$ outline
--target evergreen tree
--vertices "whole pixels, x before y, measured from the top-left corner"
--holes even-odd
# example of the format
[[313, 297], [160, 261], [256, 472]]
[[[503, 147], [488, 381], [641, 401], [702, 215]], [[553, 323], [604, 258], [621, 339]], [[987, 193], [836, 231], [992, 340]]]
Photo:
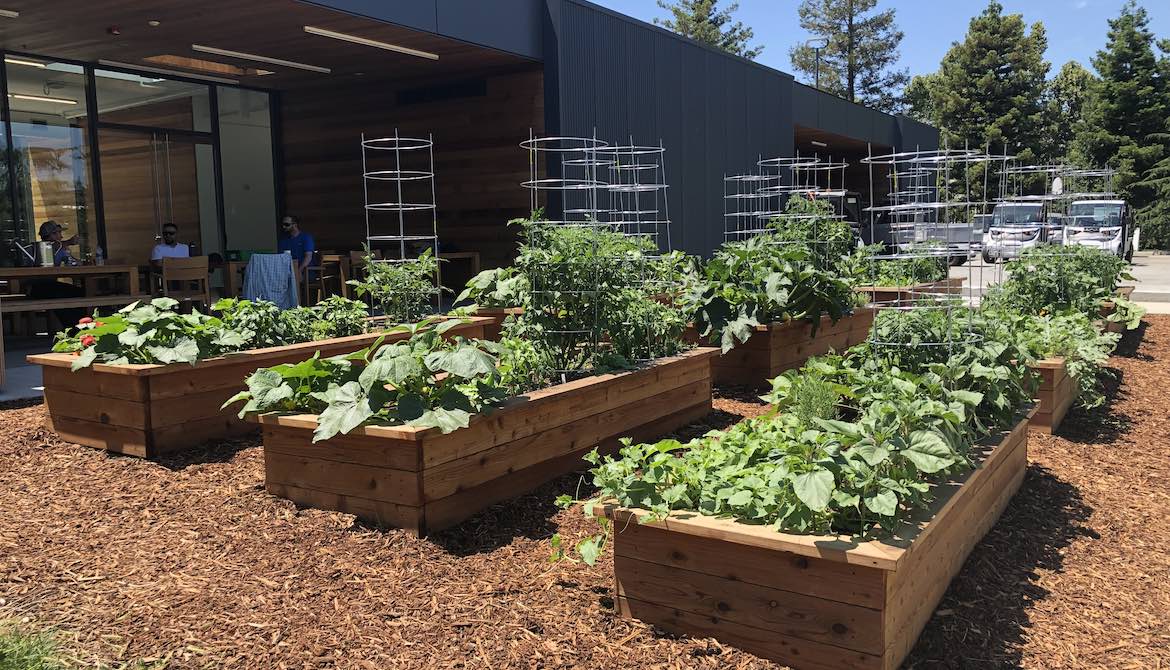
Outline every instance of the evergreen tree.
[[1136, 222], [1141, 230], [1141, 247], [1149, 249], [1170, 250], [1170, 132], [1149, 136], [1150, 141], [1159, 143], [1164, 147], [1163, 158], [1153, 166], [1135, 186], [1151, 195], [1151, 202], [1136, 213]]
[[912, 78], [904, 93], [903, 100], [905, 107], [905, 113], [912, 118], [935, 126], [939, 125], [937, 110], [934, 105], [937, 94], [934, 89], [937, 85], [938, 73], [930, 73], [923, 75], [917, 75]]
[[[822, 89], [849, 100], [887, 111], [898, 111], [902, 108], [901, 91], [909, 81], [908, 69], [898, 69], [899, 46], [904, 34], [896, 27], [894, 8], [874, 13], [878, 0], [803, 0], [798, 10], [801, 27], [809, 33], [825, 38], [828, 44], [820, 50], [820, 83]], [[818, 67], [816, 52], [812, 47], [801, 45], [791, 49], [789, 54], [794, 70], [805, 74], [809, 83], [815, 80]]]
[[1163, 156], [1167, 147], [1158, 140], [1159, 134], [1167, 131], [1167, 116], [1170, 106], [1165, 76], [1168, 66], [1156, 57], [1153, 36], [1148, 27], [1149, 20], [1146, 11], [1131, 0], [1123, 6], [1120, 16], [1109, 21], [1107, 44], [1092, 60], [1101, 82], [1089, 110], [1085, 131], [1078, 136], [1075, 148], [1094, 166], [1108, 165], [1118, 170], [1114, 186], [1137, 210], [1153, 203], [1157, 186], [1142, 180]]
[[1041, 158], [1046, 163], [1085, 163], [1083, 157], [1073, 153], [1074, 140], [1087, 131], [1085, 116], [1088, 111], [1086, 104], [1097, 95], [1098, 78], [1075, 60], [1066, 63], [1048, 85], [1046, 110], [1048, 129], [1044, 136], [1048, 143]]
[[930, 88], [930, 106], [947, 144], [953, 148], [983, 148], [989, 146], [994, 153], [1005, 150], [1031, 162], [1044, 153], [1045, 105], [1045, 79], [1050, 66], [1044, 57], [1048, 40], [1042, 23], [1034, 23], [1029, 30], [1020, 14], [1004, 15], [1002, 6], [993, 0], [982, 13], [971, 20], [964, 41], [953, 45], [946, 54]]
[[732, 22], [732, 14], [738, 10], [738, 2], [733, 2], [725, 9], [717, 10], [718, 0], [678, 0], [670, 4], [664, 0], [658, 0], [658, 6], [672, 13], [673, 18], [663, 19], [655, 19], [654, 23], [684, 36], [748, 59], [754, 59], [762, 53], [763, 45], [749, 47], [749, 43], [753, 38], [754, 34], [751, 28], [738, 21]]

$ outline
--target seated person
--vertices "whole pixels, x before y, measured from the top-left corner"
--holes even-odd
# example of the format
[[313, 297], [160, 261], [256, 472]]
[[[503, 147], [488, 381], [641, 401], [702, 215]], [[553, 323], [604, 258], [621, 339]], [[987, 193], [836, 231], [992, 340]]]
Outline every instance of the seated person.
[[161, 270], [163, 258], [188, 258], [190, 254], [189, 245], [177, 243], [177, 226], [173, 223], [165, 223], [162, 229], [162, 241], [154, 246], [151, 255], [151, 265], [157, 270]]
[[283, 218], [281, 226], [286, 236], [279, 241], [278, 248], [280, 252], [289, 251], [297, 264], [297, 273], [302, 281], [306, 276], [307, 270], [312, 263], [315, 247], [315, 241], [312, 235], [300, 229], [298, 217], [288, 215]]
[[[26, 281], [28, 297], [38, 300], [76, 298], [85, 296], [85, 290], [72, 284], [60, 282], [55, 277]], [[78, 261], [69, 254], [68, 246], [77, 244], [77, 234], [68, 239], [63, 239], [62, 226], [53, 220], [47, 220], [41, 224], [39, 231], [41, 241], [52, 242], [54, 266], [76, 265]], [[85, 316], [85, 310], [81, 308], [64, 308], [50, 311], [60, 322], [61, 327], [70, 327], [76, 325], [79, 319]]]

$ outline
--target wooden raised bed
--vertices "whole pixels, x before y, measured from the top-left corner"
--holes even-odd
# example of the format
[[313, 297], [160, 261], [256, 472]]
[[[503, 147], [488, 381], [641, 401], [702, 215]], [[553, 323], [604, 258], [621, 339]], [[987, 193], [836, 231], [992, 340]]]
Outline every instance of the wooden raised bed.
[[868, 294], [870, 302], [879, 303], [908, 302], [927, 294], [961, 294], [966, 277], [954, 277], [938, 281], [906, 286], [863, 286], [855, 287], [855, 291]]
[[779, 533], [769, 526], [757, 526], [677, 511], [664, 521], [639, 524], [632, 517], [645, 517], [646, 511], [597, 506], [592, 511], [612, 518], [617, 604], [622, 614], [676, 633], [710, 637], [800, 670], [876, 669], [893, 670], [904, 660], [970, 551], [994, 524], [1023, 480], [1027, 464], [1027, 418], [983, 450], [981, 467], [935, 488], [936, 501], [888, 540], [864, 541], [842, 536], [804, 536]]
[[[719, 356], [713, 363], [713, 379], [716, 384], [741, 385], [763, 388], [769, 386], [770, 380], [788, 370], [801, 367], [809, 358], [826, 354], [831, 350], [841, 352], [866, 340], [872, 326], [876, 310], [872, 308], [858, 308], [835, 323], [827, 316], [822, 317], [814, 336], [811, 324], [805, 321], [778, 322], [757, 327], [751, 337], [728, 352]], [[688, 329], [686, 337], [690, 342], [698, 342], [700, 338], [693, 327]]]
[[[148, 458], [192, 447], [208, 441], [255, 432], [256, 426], [238, 418], [236, 409], [221, 410], [222, 403], [245, 388], [244, 379], [258, 368], [299, 362], [318, 352], [324, 357], [351, 353], [373, 344], [383, 333], [367, 334], [246, 351], [187, 364], [110, 365], [98, 363], [76, 372], [69, 370], [75, 357], [66, 353], [28, 355], [28, 362], [41, 365], [49, 428], [66, 440], [123, 454]], [[482, 337], [486, 319], [472, 318], [448, 331], [448, 336]], [[385, 334], [386, 343], [408, 337], [406, 333]]]
[[1030, 424], [1036, 429], [1047, 434], [1054, 433], [1078, 396], [1079, 388], [1076, 379], [1069, 374], [1064, 358], [1051, 358], [1037, 361], [1030, 366], [1033, 371], [1040, 379], [1037, 402], [1037, 408]]
[[712, 410], [710, 364], [717, 349], [703, 348], [658, 361], [638, 370], [579, 379], [513, 399], [490, 413], [474, 417], [469, 427], [449, 433], [406, 426], [367, 426], [313, 445], [311, 436], [317, 424], [315, 415], [260, 414], [249, 418], [263, 427], [266, 488], [270, 493], [309, 507], [347, 512], [374, 524], [403, 528], [421, 535], [457, 524], [494, 503], [520, 495], [556, 477], [585, 466], [581, 457], [596, 446], [607, 452], [616, 449], [620, 436], [642, 441], [655, 439], [708, 414]]
[[[1103, 301], [1099, 311], [1099, 316], [1103, 321], [1105, 332], [1122, 333], [1125, 331], [1125, 324], [1121, 323], [1108, 321], [1107, 318], [1116, 311], [1116, 305], [1113, 300]], [[1117, 289], [1116, 294], [1117, 295], [1128, 300], [1135, 290], [1135, 286], [1122, 286]]]

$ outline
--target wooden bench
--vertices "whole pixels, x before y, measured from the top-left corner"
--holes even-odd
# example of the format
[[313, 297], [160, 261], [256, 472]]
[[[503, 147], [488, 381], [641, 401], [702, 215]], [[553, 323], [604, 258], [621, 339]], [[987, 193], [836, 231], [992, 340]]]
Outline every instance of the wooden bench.
[[124, 295], [100, 296], [89, 296], [73, 298], [40, 299], [36, 300], [22, 299], [8, 299], [5, 295], [4, 306], [4, 312], [9, 313], [43, 311], [62, 309], [107, 306], [116, 306], [120, 308], [136, 301], [151, 301], [151, 296], [147, 294], [129, 295]]

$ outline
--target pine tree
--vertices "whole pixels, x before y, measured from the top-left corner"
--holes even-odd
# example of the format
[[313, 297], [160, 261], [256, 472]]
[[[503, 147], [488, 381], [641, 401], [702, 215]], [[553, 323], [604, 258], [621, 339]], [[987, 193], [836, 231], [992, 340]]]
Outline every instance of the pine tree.
[[1047, 163], [1084, 163], [1084, 157], [1074, 154], [1073, 147], [1075, 139], [1088, 131], [1085, 116], [1088, 111], [1087, 104], [1098, 95], [1097, 88], [1099, 82], [1096, 76], [1076, 61], [1068, 61], [1048, 84], [1046, 110], [1048, 129], [1044, 134], [1047, 144], [1040, 158]]
[[1046, 126], [1045, 101], [1045, 79], [1050, 66], [1044, 58], [1047, 42], [1044, 26], [1038, 22], [1031, 26], [1030, 33], [1020, 14], [1004, 15], [1002, 6], [993, 0], [982, 13], [971, 20], [964, 42], [954, 44], [944, 57], [939, 72], [934, 75], [930, 88], [930, 106], [947, 144], [953, 148], [985, 148], [1017, 154], [1029, 162], [1044, 153], [1043, 132]]
[[1151, 202], [1136, 213], [1136, 221], [1141, 230], [1141, 247], [1149, 249], [1170, 250], [1170, 132], [1150, 136], [1148, 140], [1159, 143], [1164, 147], [1163, 158], [1155, 164], [1135, 186], [1151, 195]]
[[[901, 91], [909, 81], [908, 69], [898, 69], [899, 46], [904, 34], [896, 27], [894, 8], [873, 13], [878, 0], [803, 0], [798, 10], [801, 27], [811, 34], [825, 38], [829, 43], [820, 50], [820, 84], [822, 89], [849, 100], [887, 111], [898, 111], [902, 108]], [[805, 74], [809, 84], [816, 79], [818, 67], [816, 50], [806, 44], [791, 49], [789, 54], [794, 70]]]
[[673, 18], [663, 19], [654, 19], [654, 23], [684, 36], [748, 59], [754, 59], [762, 53], [764, 47], [760, 45], [749, 47], [749, 43], [753, 38], [754, 34], [751, 28], [738, 21], [732, 22], [732, 14], [738, 10], [738, 2], [733, 2], [725, 9], [717, 10], [718, 0], [678, 0], [674, 3], [658, 0], [658, 6], [672, 13]]
[[1154, 37], [1148, 27], [1149, 20], [1146, 11], [1131, 0], [1123, 6], [1120, 16], [1109, 21], [1107, 45], [1092, 59], [1101, 81], [1090, 107], [1085, 132], [1078, 135], [1076, 149], [1095, 166], [1109, 165], [1118, 171], [1114, 186], [1136, 210], [1154, 203], [1158, 188], [1142, 180], [1165, 153], [1167, 148], [1157, 137], [1167, 131], [1167, 116], [1170, 104], [1166, 74], [1170, 67], [1155, 56]]
[[937, 85], [938, 73], [929, 73], [927, 74], [914, 76], [905, 90], [903, 100], [905, 107], [905, 113], [912, 118], [935, 126], [939, 125], [937, 109], [934, 104], [937, 94], [934, 89]]

